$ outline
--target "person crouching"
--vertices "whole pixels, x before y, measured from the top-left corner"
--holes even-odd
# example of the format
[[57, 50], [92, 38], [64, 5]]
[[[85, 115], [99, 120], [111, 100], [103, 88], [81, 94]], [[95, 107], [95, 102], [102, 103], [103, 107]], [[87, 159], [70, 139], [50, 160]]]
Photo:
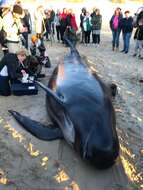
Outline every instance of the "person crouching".
[[27, 51], [25, 49], [21, 49], [15, 53], [8, 53], [4, 56], [0, 62], [0, 95], [2, 95], [7, 96], [11, 94], [11, 92], [10, 87], [11, 83], [19, 83], [24, 75], [27, 73], [27, 68], [25, 64], [24, 66], [24, 60], [26, 59]]

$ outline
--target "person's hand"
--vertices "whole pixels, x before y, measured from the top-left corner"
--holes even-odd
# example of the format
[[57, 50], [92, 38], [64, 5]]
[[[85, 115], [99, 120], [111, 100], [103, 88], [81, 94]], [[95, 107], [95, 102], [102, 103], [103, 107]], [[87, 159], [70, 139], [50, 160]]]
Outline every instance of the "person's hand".
[[21, 71], [22, 75], [25, 75], [26, 73], [26, 71], [22, 69]]

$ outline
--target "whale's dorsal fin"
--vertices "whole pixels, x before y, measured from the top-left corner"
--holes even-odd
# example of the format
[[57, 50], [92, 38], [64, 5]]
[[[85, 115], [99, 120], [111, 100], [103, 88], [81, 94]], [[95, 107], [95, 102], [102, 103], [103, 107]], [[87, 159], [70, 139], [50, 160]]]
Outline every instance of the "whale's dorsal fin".
[[42, 83], [38, 81], [35, 81], [35, 83], [39, 86], [44, 90], [45, 90], [48, 96], [53, 97], [53, 99], [57, 101], [60, 105], [64, 105], [65, 102], [60, 98], [59, 99], [59, 95], [58, 97], [56, 93], [55, 93], [49, 88]]

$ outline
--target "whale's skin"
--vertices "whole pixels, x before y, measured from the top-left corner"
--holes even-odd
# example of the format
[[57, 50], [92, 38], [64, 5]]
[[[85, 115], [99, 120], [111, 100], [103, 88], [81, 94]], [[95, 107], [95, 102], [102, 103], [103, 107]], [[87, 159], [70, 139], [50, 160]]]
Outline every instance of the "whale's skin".
[[47, 110], [49, 114], [52, 121], [58, 125], [61, 129], [67, 142], [78, 152], [83, 159], [88, 161], [95, 165], [95, 167], [100, 168], [106, 168], [112, 166], [119, 154], [119, 143], [117, 134], [116, 129], [116, 123], [115, 112], [113, 107], [109, 89], [100, 79], [97, 74], [92, 72], [90, 68], [82, 58], [76, 50], [75, 51], [71, 51], [55, 69], [49, 81], [48, 87], [63, 101], [63, 105], [59, 105], [55, 100], [47, 95], [46, 100]]
[[[49, 141], [59, 139], [65, 139], [75, 150], [81, 157], [84, 160], [95, 166], [97, 168], [101, 169], [105, 169], [112, 166], [115, 162], [119, 154], [119, 142], [116, 129], [116, 122], [115, 111], [113, 107], [110, 89], [105, 84], [91, 68], [89, 64], [86, 64], [86, 61], [79, 54], [75, 47], [67, 40], [70, 46], [71, 50], [57, 66], [54, 70], [51, 76], [47, 87], [41, 83], [37, 82], [46, 92], [46, 105], [47, 111], [51, 121], [54, 123], [53, 127], [50, 126], [46, 127], [40, 123], [20, 114], [16, 111], [10, 110], [9, 111], [15, 118], [24, 128], [35, 136], [40, 139]], [[112, 85], [113, 93], [111, 93], [115, 95], [115, 90], [114, 85]]]

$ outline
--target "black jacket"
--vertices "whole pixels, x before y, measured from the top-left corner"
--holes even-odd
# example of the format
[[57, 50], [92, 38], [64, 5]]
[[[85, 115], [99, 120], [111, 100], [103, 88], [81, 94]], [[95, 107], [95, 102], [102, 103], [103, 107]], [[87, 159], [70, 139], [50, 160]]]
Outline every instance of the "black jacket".
[[121, 19], [121, 28], [123, 33], [129, 33], [133, 31], [133, 18], [131, 17], [127, 18], [129, 19], [125, 18]]
[[101, 30], [102, 20], [102, 16], [100, 15], [93, 15], [91, 18], [92, 30]]
[[137, 40], [143, 40], [143, 25], [139, 25], [141, 26], [138, 26], [136, 37]]
[[23, 68], [26, 72], [27, 69], [26, 66], [23, 65], [19, 63], [19, 61], [16, 54], [12, 53], [7, 53], [2, 59], [0, 62], [0, 72], [6, 64], [8, 71], [8, 75], [10, 78], [10, 79], [14, 80], [22, 77], [21, 69], [22, 70]]

